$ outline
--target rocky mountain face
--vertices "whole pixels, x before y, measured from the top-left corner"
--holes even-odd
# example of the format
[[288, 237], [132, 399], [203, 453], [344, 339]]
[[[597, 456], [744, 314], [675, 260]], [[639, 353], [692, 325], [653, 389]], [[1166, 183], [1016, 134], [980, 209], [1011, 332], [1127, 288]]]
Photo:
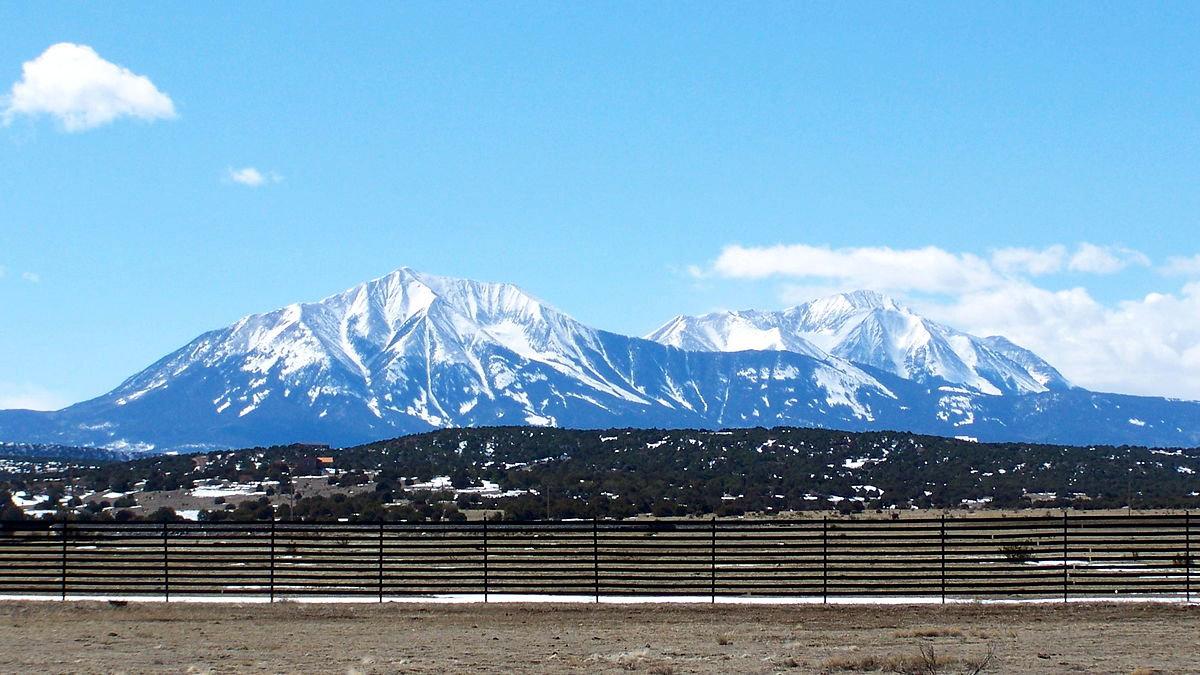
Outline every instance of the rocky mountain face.
[[875, 292], [859, 291], [826, 297], [778, 312], [755, 311], [715, 313], [697, 317], [677, 317], [647, 337], [658, 342], [686, 349], [709, 351], [739, 351], [747, 349], [785, 350], [821, 358], [835, 357], [883, 370], [907, 380], [919, 382], [941, 381], [987, 394], [1023, 394], [1070, 388], [1065, 378], [1038, 356], [1001, 337], [979, 338], [924, 318], [893, 300]]
[[1095, 393], [1073, 387], [1046, 361], [1001, 337], [978, 338], [928, 320], [880, 294], [859, 292], [829, 297], [779, 312], [736, 312], [676, 318], [643, 340], [590, 328], [509, 284], [453, 279], [402, 269], [314, 303], [294, 304], [201, 335], [102, 396], [54, 412], [0, 411], [0, 440], [99, 446], [128, 451], [191, 450], [301, 442], [347, 445], [437, 428], [494, 425], [709, 428], [788, 425], [860, 430], [895, 429], [996, 440], [1163, 445], [1200, 444], [1200, 403]]

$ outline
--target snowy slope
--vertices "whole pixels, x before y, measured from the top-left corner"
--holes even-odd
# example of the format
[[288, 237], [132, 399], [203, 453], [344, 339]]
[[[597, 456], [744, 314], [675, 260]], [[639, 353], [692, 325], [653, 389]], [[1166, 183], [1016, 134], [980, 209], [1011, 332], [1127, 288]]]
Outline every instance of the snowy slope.
[[[1071, 386], [1055, 369], [1034, 354], [1000, 337], [979, 338], [924, 318], [890, 298], [871, 291], [859, 291], [826, 297], [778, 312], [753, 311], [713, 313], [698, 317], [677, 317], [649, 335], [647, 339], [682, 348], [716, 351], [738, 351], [746, 349], [772, 349], [794, 351], [819, 358], [827, 354], [858, 364], [870, 366], [916, 382], [942, 381], [988, 395], [1037, 393]], [[773, 339], [747, 340], [747, 336], [769, 336]]]
[[691, 351], [730, 351], [763, 350], [788, 351], [824, 359], [828, 354], [791, 329], [778, 313], [745, 310], [709, 314], [697, 317], [677, 316], [646, 338], [668, 345]]

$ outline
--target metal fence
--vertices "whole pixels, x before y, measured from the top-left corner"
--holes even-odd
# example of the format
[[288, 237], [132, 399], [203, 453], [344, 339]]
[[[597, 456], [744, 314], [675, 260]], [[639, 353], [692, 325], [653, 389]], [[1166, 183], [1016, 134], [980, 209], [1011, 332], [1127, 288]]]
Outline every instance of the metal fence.
[[142, 523], [0, 522], [0, 595], [72, 598], [112, 598], [143, 595], [174, 600], [199, 597], [253, 598], [356, 597], [367, 601], [457, 595], [486, 601], [516, 595], [574, 596], [578, 598], [690, 596], [696, 599], [779, 597], [823, 600], [885, 596], [936, 599], [1167, 597], [1191, 602], [1194, 526], [1190, 514], [1108, 516], [1065, 513], [1059, 516], [856, 519], [407, 523]]

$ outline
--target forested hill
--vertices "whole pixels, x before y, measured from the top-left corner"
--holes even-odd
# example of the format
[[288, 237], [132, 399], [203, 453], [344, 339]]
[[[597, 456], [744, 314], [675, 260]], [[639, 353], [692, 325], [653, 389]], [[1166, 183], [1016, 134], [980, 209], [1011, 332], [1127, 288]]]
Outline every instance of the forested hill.
[[[792, 511], [988, 507], [1158, 508], [1200, 506], [1200, 449], [1162, 449], [977, 443], [965, 440], [887, 432], [854, 433], [790, 428], [719, 431], [630, 429], [591, 431], [520, 427], [443, 430], [338, 450], [317, 446], [285, 446], [187, 455], [146, 457], [132, 461], [70, 467], [53, 474], [25, 476], [0, 489], [27, 495], [52, 494], [78, 517], [142, 517], [161, 506], [187, 509], [202, 518], [395, 519], [415, 520], [463, 517], [463, 512], [500, 512], [507, 518], [543, 518], [768, 514]], [[120, 494], [119, 504], [100, 499]]]
[[678, 514], [827, 509], [834, 505], [877, 507], [952, 507], [990, 499], [993, 506], [1018, 507], [1033, 504], [1156, 507], [1200, 505], [1200, 448], [1082, 447], [1014, 443], [989, 444], [960, 439], [889, 432], [850, 433], [819, 429], [761, 428], [718, 431], [625, 429], [604, 431], [516, 428], [448, 430], [396, 439], [340, 451], [339, 462], [343, 467], [397, 467], [401, 473], [450, 475], [460, 481], [486, 479], [511, 489], [550, 488], [551, 513], [587, 515], [572, 504], [619, 502], [640, 513]]
[[0, 458], [7, 459], [48, 459], [78, 461], [86, 460], [94, 462], [123, 461], [138, 455], [127, 451], [116, 450], [92, 447], [83, 447], [53, 444], [0, 442]]

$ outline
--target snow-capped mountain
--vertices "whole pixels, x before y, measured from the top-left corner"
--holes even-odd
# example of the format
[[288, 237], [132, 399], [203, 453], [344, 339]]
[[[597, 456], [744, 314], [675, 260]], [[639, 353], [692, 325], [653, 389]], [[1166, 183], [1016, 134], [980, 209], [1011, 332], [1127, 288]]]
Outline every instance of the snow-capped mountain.
[[402, 269], [314, 303], [291, 305], [269, 313], [248, 316], [227, 328], [208, 332], [134, 376], [108, 394], [55, 413], [12, 411], [0, 416], [0, 437], [73, 439], [120, 448], [165, 449], [298, 441], [357, 442], [439, 427], [499, 424], [587, 426], [706, 426], [743, 423], [765, 414], [752, 408], [774, 404], [781, 412], [804, 401], [809, 409], [794, 416], [815, 425], [871, 418], [871, 400], [895, 397], [873, 377], [840, 359], [820, 360], [797, 354], [700, 355], [590, 328], [510, 285], [445, 278]]
[[712, 351], [740, 351], [750, 349], [788, 350], [824, 359], [829, 355], [889, 372], [902, 378], [919, 382], [943, 381], [989, 395], [1038, 393], [1071, 386], [1063, 376], [1038, 356], [1001, 337], [980, 338], [923, 318], [891, 298], [867, 290], [829, 296], [778, 312], [755, 311], [721, 312], [695, 317], [679, 316], [649, 335], [648, 339], [679, 348]]
[[205, 333], [100, 397], [54, 412], [0, 411], [0, 441], [102, 446], [125, 451], [165, 451], [305, 442], [346, 445], [441, 427], [496, 425], [551, 425], [583, 428], [809, 426], [859, 430], [885, 428], [998, 440], [1185, 445], [1200, 443], [1200, 404], [1087, 392], [1073, 387], [1039, 357], [1001, 338], [977, 338], [926, 320], [879, 295], [864, 293], [836, 296], [781, 312], [746, 312], [676, 319], [646, 340], [590, 328], [512, 285], [447, 278], [402, 269], [321, 300], [248, 316], [230, 326]]

